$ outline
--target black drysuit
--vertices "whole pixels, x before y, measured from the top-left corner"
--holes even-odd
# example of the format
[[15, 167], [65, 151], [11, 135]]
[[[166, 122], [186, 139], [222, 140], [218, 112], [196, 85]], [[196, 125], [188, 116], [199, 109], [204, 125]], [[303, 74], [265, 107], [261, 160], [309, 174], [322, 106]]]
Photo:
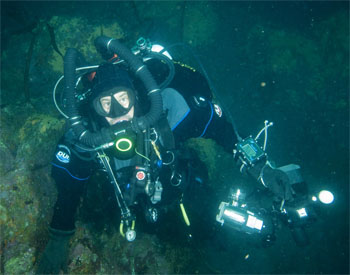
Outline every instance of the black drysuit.
[[[237, 141], [232, 125], [227, 122], [219, 106], [211, 102], [210, 90], [204, 79], [199, 73], [177, 65], [176, 67], [177, 75], [167, 88], [162, 91], [164, 114], [175, 142], [175, 147], [190, 138], [197, 137], [211, 138], [224, 147], [227, 151], [231, 153]], [[54, 213], [51, 224], [52, 228], [66, 231], [74, 229], [74, 218], [84, 187], [89, 178], [96, 168], [101, 164], [89, 153], [75, 146], [76, 141], [72, 130], [68, 130], [57, 146], [52, 163], [52, 175], [56, 182], [58, 191], [58, 197], [54, 209]], [[113, 169], [117, 177], [125, 167], [138, 165], [135, 157], [129, 160], [116, 160]], [[166, 190], [164, 192], [166, 196]]]

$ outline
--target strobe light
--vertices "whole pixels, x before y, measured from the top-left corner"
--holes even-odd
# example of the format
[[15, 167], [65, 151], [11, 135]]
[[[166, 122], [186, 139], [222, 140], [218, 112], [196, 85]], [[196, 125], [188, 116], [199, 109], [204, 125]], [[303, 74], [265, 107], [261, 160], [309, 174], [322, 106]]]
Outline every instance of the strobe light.
[[253, 213], [245, 209], [238, 207], [233, 206], [225, 202], [221, 202], [219, 208], [219, 212], [216, 217], [217, 222], [218, 222], [222, 225], [226, 224], [228, 226], [237, 230], [246, 232], [247, 233], [260, 233], [263, 227], [264, 223], [262, 219], [258, 217]]
[[324, 204], [331, 204], [334, 200], [334, 196], [330, 191], [326, 190], [321, 190], [323, 191], [319, 192], [318, 197], [320, 201]]

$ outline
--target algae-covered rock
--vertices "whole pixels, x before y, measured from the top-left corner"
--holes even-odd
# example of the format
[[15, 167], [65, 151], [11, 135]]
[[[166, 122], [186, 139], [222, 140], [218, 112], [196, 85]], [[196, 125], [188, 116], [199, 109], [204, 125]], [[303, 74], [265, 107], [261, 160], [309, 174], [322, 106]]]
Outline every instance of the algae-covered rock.
[[56, 144], [63, 133], [65, 121], [46, 115], [41, 114], [39, 115], [35, 115], [28, 118], [23, 126], [19, 131], [18, 138], [20, 144], [18, 150], [16, 158], [16, 163], [24, 163], [30, 169], [43, 166], [48, 165], [52, 157]]
[[1, 140], [14, 156], [16, 154], [17, 148], [19, 144], [19, 141], [17, 137], [19, 129], [22, 127], [29, 115], [32, 115], [36, 113], [35, 108], [30, 104], [21, 104], [12, 104], [5, 107], [1, 109], [0, 122], [1, 128], [0, 137], [1, 135]]
[[[89, 64], [98, 64], [102, 58], [100, 56], [96, 51], [94, 44], [94, 39], [101, 35], [103, 35], [118, 39], [124, 38], [124, 32], [118, 23], [116, 22], [109, 24], [99, 24], [93, 23], [86, 18], [82, 17], [64, 17], [54, 16], [48, 23], [54, 32], [57, 46], [60, 52], [64, 55], [68, 48], [76, 48], [84, 57]], [[63, 58], [56, 52], [52, 52], [52, 55], [49, 60], [50, 68], [53, 71], [63, 73]]]
[[54, 203], [57, 195], [53, 181], [49, 175], [50, 169], [46, 168], [31, 171], [22, 168], [11, 171], [5, 175], [1, 175], [0, 182], [0, 221], [3, 259], [6, 274], [18, 274], [31, 272], [38, 256], [37, 248], [43, 249], [47, 241], [47, 229], [48, 223], [51, 218]]
[[[227, 155], [219, 145], [218, 146], [214, 140], [201, 138], [199, 139], [191, 139], [185, 144], [189, 147], [195, 150], [196, 154], [199, 156], [200, 160], [204, 162], [208, 170], [209, 180], [210, 183], [215, 183], [218, 179], [218, 171], [223, 170], [223, 167], [220, 166], [222, 162], [223, 157]], [[233, 160], [232, 163], [226, 163], [232, 167], [233, 167]]]
[[8, 147], [0, 140], [0, 157], [1, 155], [0, 162], [0, 175], [4, 174], [8, 172], [13, 169], [14, 169], [14, 158]]
[[93, 253], [89, 247], [80, 242], [71, 248], [70, 261], [71, 261], [69, 265], [70, 272], [76, 274], [82, 274], [91, 273], [92, 270], [97, 269], [94, 267], [97, 263], [98, 256], [94, 253]]
[[31, 240], [33, 231], [26, 230], [36, 224], [36, 219], [39, 212], [38, 205], [39, 203], [32, 188], [33, 183], [29, 172], [24, 169], [17, 169], [10, 172], [1, 178], [1, 193], [0, 193], [2, 209], [5, 210], [2, 216], [1, 225], [5, 226], [1, 236], [9, 241], [26, 241]]
[[88, 273], [101, 274], [166, 274], [173, 273], [177, 269], [173, 266], [176, 261], [174, 254], [164, 255], [163, 250], [165, 249], [156, 236], [147, 234], [140, 234], [135, 241], [131, 243], [126, 241], [116, 230], [109, 232], [103, 232], [97, 233], [96, 231], [87, 229], [87, 226], [78, 221], [77, 224], [77, 230], [71, 241], [68, 266], [70, 273], [77, 274], [86, 274]]
[[174, 271], [172, 259], [166, 259], [163, 250], [163, 246], [160, 242], [157, 237], [147, 234], [138, 234], [137, 238], [133, 243], [128, 242], [122, 237], [120, 236], [119, 232], [115, 232], [111, 234], [104, 233], [100, 236], [95, 235], [94, 241], [98, 248], [99, 246], [101, 264], [100, 271], [104, 270], [106, 273], [121, 274], [119, 273], [128, 274], [165, 274], [174, 273]]
[[[68, 48], [75, 48], [85, 57], [86, 63], [77, 65], [99, 64], [101, 60], [100, 56], [96, 51], [93, 41], [99, 35], [104, 35], [119, 39], [124, 36], [124, 32], [116, 21], [109, 24], [105, 24], [93, 23], [85, 17], [64, 17], [54, 16], [50, 19], [40, 19], [31, 33], [22, 33], [8, 37], [8, 46], [5, 51], [1, 53], [1, 68], [2, 66], [1, 81], [2, 85], [1, 100], [2, 104], [11, 104], [14, 102], [23, 102], [26, 96], [30, 100], [35, 97], [47, 97], [47, 91], [52, 89], [59, 75], [63, 73], [63, 57]], [[62, 57], [54, 48], [58, 49], [63, 56]]]
[[18, 254], [13, 255], [5, 264], [4, 266], [4, 270], [5, 274], [34, 274], [33, 266], [33, 262], [35, 259], [35, 249], [31, 247], [29, 247], [25, 245], [20, 245], [21, 248]]

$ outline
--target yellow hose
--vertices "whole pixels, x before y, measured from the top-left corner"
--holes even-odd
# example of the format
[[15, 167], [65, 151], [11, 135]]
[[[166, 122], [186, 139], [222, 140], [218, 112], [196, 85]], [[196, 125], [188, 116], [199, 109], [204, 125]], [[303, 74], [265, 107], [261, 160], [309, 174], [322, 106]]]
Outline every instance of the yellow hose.
[[120, 233], [124, 238], [125, 236], [125, 235], [123, 231], [123, 222], [120, 223], [120, 229], [119, 227], [120, 231]]
[[184, 220], [187, 226], [190, 226], [190, 222], [184, 207], [183, 203], [181, 201], [180, 206]]
[[[122, 236], [123, 237], [125, 237], [125, 233], [123, 231], [123, 224], [125, 223], [121, 222], [120, 225], [120, 229], [119, 227], [120, 233]], [[135, 226], [135, 220], [133, 220], [132, 223], [131, 229], [134, 230]]]

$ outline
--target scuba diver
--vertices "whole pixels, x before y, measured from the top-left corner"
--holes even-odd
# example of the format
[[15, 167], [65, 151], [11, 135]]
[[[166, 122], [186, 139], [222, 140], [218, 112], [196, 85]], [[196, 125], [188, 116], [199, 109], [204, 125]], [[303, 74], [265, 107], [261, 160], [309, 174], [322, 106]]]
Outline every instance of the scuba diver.
[[[293, 200], [294, 191], [291, 185], [302, 180], [292, 180], [298, 167], [287, 166], [282, 169], [277, 169], [268, 162], [266, 153], [257, 144], [254, 138], [241, 139], [233, 124], [229, 123], [221, 107], [213, 102], [211, 87], [203, 74], [174, 60], [163, 47], [159, 48], [144, 39], [138, 39], [137, 46], [130, 50], [117, 40], [102, 36], [95, 40], [95, 47], [105, 61], [101, 65], [87, 67], [80, 71], [76, 64], [82, 59], [77, 49], [68, 49], [64, 58], [64, 85], [62, 106], [55, 105], [67, 119], [68, 129], [58, 143], [52, 163], [52, 175], [57, 185], [58, 195], [49, 229], [49, 241], [39, 262], [37, 273], [58, 273], [62, 270], [67, 273], [67, 262], [69, 241], [75, 231], [75, 216], [85, 185], [93, 173], [99, 169], [105, 173], [114, 190], [117, 203], [121, 212], [120, 234], [129, 241], [134, 241], [136, 237], [135, 224], [137, 211], [141, 210], [147, 222], [155, 224], [164, 213], [163, 209], [174, 202], [179, 204], [187, 226], [189, 222], [182, 199], [196, 179], [194, 171], [189, 171], [195, 158], [192, 153], [185, 150], [182, 145], [188, 138], [200, 137], [213, 139], [229, 153], [233, 155], [242, 172], [246, 172], [272, 192], [279, 203]], [[216, 220], [221, 224], [227, 224], [234, 228], [244, 227], [246, 232], [262, 232], [266, 240], [272, 239], [273, 232], [272, 225], [245, 209], [242, 202], [242, 193], [236, 191], [229, 195], [233, 203], [221, 202]], [[265, 123], [264, 131], [266, 136], [267, 128], [272, 125]]]

